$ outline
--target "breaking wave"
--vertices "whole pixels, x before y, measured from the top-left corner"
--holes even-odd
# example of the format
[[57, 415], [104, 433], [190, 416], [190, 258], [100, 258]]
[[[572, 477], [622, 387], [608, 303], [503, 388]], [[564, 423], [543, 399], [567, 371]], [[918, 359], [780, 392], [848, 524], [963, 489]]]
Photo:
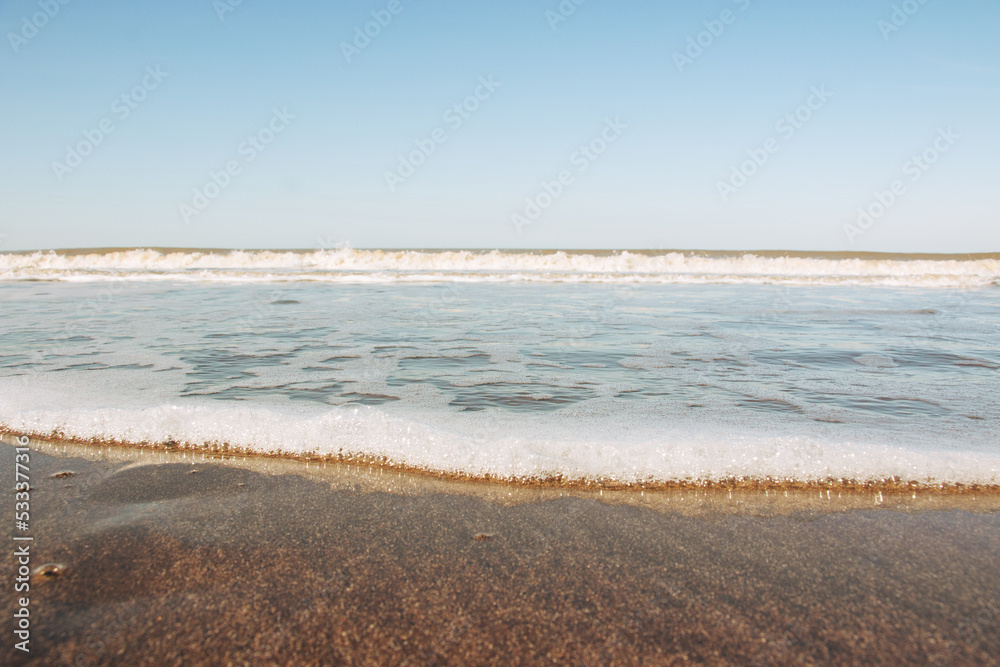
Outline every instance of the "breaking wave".
[[698, 251], [585, 251], [369, 250], [347, 248], [332, 250], [299, 251], [269, 250], [217, 250], [121, 249], [44, 251], [0, 254], [0, 280], [98, 281], [103, 280], [176, 280], [222, 282], [443, 282], [705, 283], [819, 285], [867, 285], [905, 287], [977, 287], [1000, 285], [1000, 254], [960, 255], [897, 255], [777, 252], [733, 253]]

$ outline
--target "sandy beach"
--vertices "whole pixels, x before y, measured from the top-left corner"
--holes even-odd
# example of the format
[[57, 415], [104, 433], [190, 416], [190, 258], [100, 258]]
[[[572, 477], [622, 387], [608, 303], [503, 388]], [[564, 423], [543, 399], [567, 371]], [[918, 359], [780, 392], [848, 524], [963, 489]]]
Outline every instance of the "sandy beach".
[[[35, 575], [31, 588], [32, 633], [30, 657], [4, 644], [6, 664], [587, 664], [993, 664], [1000, 651], [1000, 498], [994, 493], [956, 495], [922, 493], [918, 500], [860, 498], [809, 501], [805, 494], [736, 501], [723, 494], [640, 494], [640, 505], [613, 494], [516, 489], [495, 485], [454, 485], [338, 466], [308, 470], [299, 462], [225, 462], [164, 453], [118, 452], [36, 443], [32, 452], [33, 567], [58, 564], [60, 575]], [[3, 444], [4, 470], [13, 469], [13, 447]], [[5, 616], [12, 617], [14, 601], [5, 595]]]
[[1000, 666], [1000, 190], [996, 186], [1000, 2], [797, 3], [548, 2], [163, 2], [124, 12], [118, 3], [27, 0], [0, 3], [10, 49], [3, 60], [0, 203], [0, 472], [6, 497], [0, 667], [438, 665]]

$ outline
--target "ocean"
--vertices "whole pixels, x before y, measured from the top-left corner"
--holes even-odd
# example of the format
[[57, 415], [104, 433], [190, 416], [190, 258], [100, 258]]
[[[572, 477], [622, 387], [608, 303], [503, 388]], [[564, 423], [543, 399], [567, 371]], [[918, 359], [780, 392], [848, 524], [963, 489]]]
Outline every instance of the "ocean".
[[0, 429], [52, 439], [340, 459], [470, 478], [620, 485], [758, 481], [804, 483], [901, 481], [921, 485], [1000, 483], [1000, 254], [955, 256], [780, 252], [340, 250], [311, 251], [135, 250], [106, 249], [0, 254]]

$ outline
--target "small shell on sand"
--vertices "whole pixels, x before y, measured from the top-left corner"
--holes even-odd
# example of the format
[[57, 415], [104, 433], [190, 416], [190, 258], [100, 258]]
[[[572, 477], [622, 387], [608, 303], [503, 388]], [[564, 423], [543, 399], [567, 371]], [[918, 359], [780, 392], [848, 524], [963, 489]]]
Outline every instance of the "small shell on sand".
[[65, 565], [57, 563], [47, 563], [35, 568], [33, 573], [38, 579], [50, 580], [58, 578], [64, 575], [67, 569]]
[[486, 541], [494, 539], [494, 534], [485, 533], [478, 533], [473, 536], [473, 540], [480, 541]]

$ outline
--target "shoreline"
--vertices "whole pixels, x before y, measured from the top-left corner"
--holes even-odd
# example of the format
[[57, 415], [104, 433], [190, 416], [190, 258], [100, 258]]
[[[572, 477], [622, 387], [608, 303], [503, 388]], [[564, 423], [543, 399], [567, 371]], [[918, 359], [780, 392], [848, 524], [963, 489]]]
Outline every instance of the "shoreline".
[[234, 466], [271, 474], [295, 474], [377, 491], [411, 493], [450, 493], [474, 496], [496, 502], [533, 502], [568, 496], [592, 498], [608, 503], [639, 505], [673, 511], [686, 499], [700, 510], [752, 513], [810, 510], [824, 512], [879, 507], [908, 511], [939, 510], [961, 510], [979, 512], [1000, 511], [1000, 485], [964, 484], [922, 484], [892, 480], [861, 482], [829, 480], [816, 482], [745, 479], [624, 484], [600, 479], [589, 480], [543, 479], [513, 480], [491, 477], [443, 473], [381, 461], [376, 458], [273, 454], [163, 445], [45, 439], [29, 434], [5, 431], [5, 437], [29, 436], [32, 448], [56, 456], [70, 456], [101, 460], [145, 460], [151, 463], [218, 464]]

